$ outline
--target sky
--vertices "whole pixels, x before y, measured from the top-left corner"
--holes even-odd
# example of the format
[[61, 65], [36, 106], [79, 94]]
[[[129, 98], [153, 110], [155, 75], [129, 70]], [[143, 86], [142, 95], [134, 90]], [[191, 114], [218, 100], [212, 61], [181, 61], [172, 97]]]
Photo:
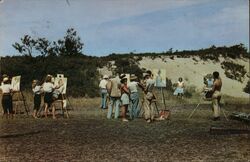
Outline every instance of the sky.
[[174, 50], [191, 50], [207, 48], [213, 45], [218, 46], [229, 46], [242, 43], [249, 49], [249, 0], [0, 0], [0, 56], [13, 55], [19, 54], [12, 46], [15, 42], [20, 42], [20, 38], [27, 34], [35, 38], [44, 37], [51, 41], [56, 41], [64, 36], [68, 28], [74, 28], [77, 32], [84, 44], [83, 51], [84, 54], [94, 56], [101, 56], [108, 55], [112, 53], [128, 53], [132, 52], [136, 53], [145, 52], [159, 52], [168, 51], [171, 47]]

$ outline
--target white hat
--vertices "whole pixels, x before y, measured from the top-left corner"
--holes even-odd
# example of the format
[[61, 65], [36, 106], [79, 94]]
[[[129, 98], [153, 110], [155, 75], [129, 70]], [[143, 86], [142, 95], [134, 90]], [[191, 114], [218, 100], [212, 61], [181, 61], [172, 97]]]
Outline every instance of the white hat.
[[3, 82], [5, 82], [9, 80], [9, 78], [8, 77], [4, 77], [3, 80]]
[[104, 75], [103, 78], [104, 79], [108, 79], [109, 78], [108, 75]]

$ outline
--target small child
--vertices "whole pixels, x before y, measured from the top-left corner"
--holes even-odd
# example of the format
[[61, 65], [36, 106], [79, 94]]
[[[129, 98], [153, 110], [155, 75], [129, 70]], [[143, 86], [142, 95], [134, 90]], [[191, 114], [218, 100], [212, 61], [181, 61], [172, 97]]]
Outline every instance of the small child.
[[33, 80], [32, 85], [32, 90], [34, 94], [34, 106], [33, 117], [36, 118], [37, 118], [37, 112], [39, 111], [41, 103], [41, 88], [42, 88], [39, 81], [37, 80]]

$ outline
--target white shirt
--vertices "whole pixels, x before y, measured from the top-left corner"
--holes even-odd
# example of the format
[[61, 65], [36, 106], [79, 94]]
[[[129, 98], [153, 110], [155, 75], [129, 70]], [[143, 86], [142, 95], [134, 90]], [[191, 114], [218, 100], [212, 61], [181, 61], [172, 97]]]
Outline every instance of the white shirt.
[[138, 87], [138, 82], [133, 81], [129, 83], [128, 86], [129, 89], [131, 93], [133, 93], [138, 92], [137, 85]]
[[10, 93], [11, 89], [12, 91], [11, 84], [2, 84], [0, 87], [1, 90], [2, 88], [2, 92], [5, 93]]
[[40, 94], [41, 92], [40, 93], [41, 89], [41, 86], [36, 85], [33, 89], [32, 89], [35, 94]]
[[106, 89], [106, 84], [109, 82], [105, 79], [103, 79], [100, 81], [99, 88]]
[[45, 82], [43, 85], [43, 91], [49, 93], [51, 93], [55, 87], [51, 82]]

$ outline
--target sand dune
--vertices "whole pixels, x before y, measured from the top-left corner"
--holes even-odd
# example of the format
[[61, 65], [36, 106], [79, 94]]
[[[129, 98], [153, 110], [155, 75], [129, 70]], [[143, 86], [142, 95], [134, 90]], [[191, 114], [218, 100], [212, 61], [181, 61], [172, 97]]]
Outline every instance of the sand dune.
[[[158, 68], [162, 69], [166, 69], [166, 76], [173, 82], [177, 82], [178, 77], [183, 77], [185, 81], [187, 86], [196, 86], [197, 90], [201, 90], [204, 85], [203, 82], [203, 76], [214, 71], [218, 71], [220, 73], [223, 83], [222, 91], [224, 94], [236, 97], [249, 97], [249, 94], [243, 92], [243, 89], [246, 85], [249, 78], [245, 75], [243, 83], [226, 77], [220, 63], [224, 61], [224, 58], [219, 58], [220, 62], [206, 61], [200, 60], [199, 57], [194, 57], [197, 61], [193, 60], [193, 58], [175, 58], [173, 60], [165, 56], [160, 57], [162, 58], [157, 58], [153, 60], [149, 57], [145, 57], [139, 62], [141, 68], [151, 69]], [[244, 65], [246, 70], [249, 74], [249, 59], [236, 59], [234, 60], [230, 59], [226, 59], [228, 61], [230, 60], [238, 64]]]

